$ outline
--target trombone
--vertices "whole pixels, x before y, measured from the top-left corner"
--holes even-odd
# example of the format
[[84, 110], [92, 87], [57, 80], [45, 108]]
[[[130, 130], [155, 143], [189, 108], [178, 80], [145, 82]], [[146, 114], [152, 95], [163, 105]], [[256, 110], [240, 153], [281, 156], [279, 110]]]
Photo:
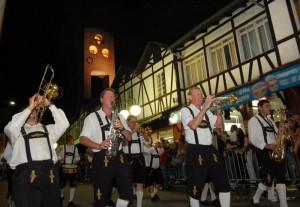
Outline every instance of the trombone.
[[[37, 92], [40, 95], [44, 98], [48, 99], [50, 102], [52, 99], [56, 99], [61, 97], [62, 95], [62, 88], [56, 84], [55, 85], [52, 81], [54, 77], [55, 73], [54, 74], [54, 69], [48, 64], [45, 69]], [[39, 119], [38, 117], [38, 122], [40, 122], [43, 116], [46, 109], [47, 108], [42, 105], [39, 105], [37, 108], [37, 112]]]

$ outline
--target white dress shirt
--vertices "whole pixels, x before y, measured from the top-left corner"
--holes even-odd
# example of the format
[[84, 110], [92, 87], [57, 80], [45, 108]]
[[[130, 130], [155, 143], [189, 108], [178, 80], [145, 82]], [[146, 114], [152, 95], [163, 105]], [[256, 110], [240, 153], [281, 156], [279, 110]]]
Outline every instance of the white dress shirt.
[[[249, 120], [248, 125], [248, 129], [249, 139], [252, 144], [256, 147], [262, 150], [265, 147], [266, 143], [264, 137], [263, 130], [261, 125], [257, 119], [257, 118], [262, 122], [263, 126], [268, 127], [270, 127], [270, 125], [263, 119], [258, 115], [256, 115]], [[271, 132], [266, 132], [267, 136], [266, 135], [267, 140], [267, 144], [272, 144], [276, 143], [276, 137], [275, 133]], [[276, 126], [276, 125], [270, 117], [265, 118], [273, 125], [274, 129], [276, 132], [276, 134], [278, 130]]]
[[[192, 144], [196, 144], [195, 140], [194, 131], [194, 130], [189, 127], [188, 124], [197, 116], [200, 111], [197, 107], [190, 103], [189, 108], [193, 111], [194, 115], [194, 118], [192, 115], [189, 109], [185, 107], [184, 106], [181, 110], [181, 121], [183, 125], [185, 132], [185, 138], [187, 143]], [[212, 134], [209, 128], [199, 128], [199, 126], [196, 130], [198, 137], [199, 144], [204, 145], [211, 145], [212, 143]], [[215, 128], [215, 123], [217, 119], [217, 116], [213, 115], [211, 111], [208, 110], [206, 113], [208, 117], [212, 129]], [[206, 120], [204, 115], [203, 120]]]
[[[138, 138], [137, 132], [134, 132], [132, 135], [132, 141], [135, 141], [140, 140], [140, 143], [137, 142], [131, 143], [131, 154], [136, 154], [145, 152], [144, 151], [144, 145], [147, 144], [147, 143], [142, 135], [141, 134]], [[129, 153], [129, 142], [128, 144], [123, 146], [123, 152], [127, 154]], [[141, 150], [140, 148], [141, 146]]]
[[152, 165], [153, 166], [150, 166], [151, 162], [151, 155], [159, 155], [159, 157], [162, 153], [163, 155], [164, 149], [162, 148], [157, 148], [157, 152], [156, 149], [154, 147], [150, 146], [146, 146], [145, 145], [144, 150], [145, 166], [148, 167], [152, 167], [154, 169], [158, 169], [160, 166], [160, 159], [158, 158], [153, 158]]
[[[80, 136], [84, 136], [91, 140], [92, 141], [99, 144], [102, 143], [102, 138], [102, 134], [99, 122], [97, 116], [94, 111], [85, 118], [84, 123]], [[106, 117], [106, 114], [101, 109], [96, 112], [99, 114], [104, 126], [108, 124], [108, 123], [105, 117]], [[118, 116], [123, 125], [126, 130], [131, 131], [126, 122], [123, 116], [119, 113]], [[105, 130], [105, 137], [107, 137], [109, 132], [108, 130]], [[98, 152], [101, 150], [93, 149], [91, 150], [94, 152]], [[120, 150], [122, 147], [123, 146], [120, 146]], [[104, 138], [103, 138], [104, 141], [106, 139]], [[109, 122], [110, 124], [110, 119]]]
[[[31, 110], [27, 108], [21, 112], [14, 115], [9, 123], [5, 126], [4, 131], [8, 137], [12, 145], [13, 150], [11, 159], [9, 164], [13, 170], [17, 165], [28, 162], [26, 154], [25, 140], [21, 132], [21, 129], [24, 124], [24, 129], [27, 134], [33, 132], [39, 131], [44, 132], [43, 125], [39, 123], [36, 125], [30, 125], [25, 123], [31, 112]], [[51, 104], [49, 108], [51, 112], [55, 123], [53, 124], [46, 125], [49, 135], [50, 146], [52, 151], [53, 158], [54, 164], [57, 160], [57, 157], [53, 145], [63, 134], [69, 126], [69, 122], [64, 113], [61, 109], [57, 109], [55, 105]], [[29, 144], [31, 155], [33, 161], [49, 160], [51, 157], [47, 140], [46, 136], [45, 138], [37, 138], [29, 140]]]
[[[80, 161], [80, 158], [77, 147], [73, 144], [66, 144], [65, 146], [63, 145], [59, 147], [57, 155], [58, 155], [58, 159], [64, 164], [61, 166], [65, 167], [70, 168], [76, 168], [77, 166], [76, 162]], [[68, 153], [72, 153], [74, 155], [72, 155]], [[65, 153], [65, 148], [66, 150], [67, 153]]]

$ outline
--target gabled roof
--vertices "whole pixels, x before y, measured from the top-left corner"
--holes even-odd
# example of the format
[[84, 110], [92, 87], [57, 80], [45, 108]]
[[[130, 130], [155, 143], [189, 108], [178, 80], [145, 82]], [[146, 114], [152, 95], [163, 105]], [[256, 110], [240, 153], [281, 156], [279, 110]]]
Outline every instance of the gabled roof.
[[157, 61], [161, 60], [161, 56], [162, 50], [161, 51], [162, 47], [164, 49], [168, 48], [166, 47], [168, 46], [162, 43], [150, 41], [151, 42], [148, 42], [138, 63], [136, 67], [136, 72], [138, 72], [143, 71], [149, 62], [150, 58], [153, 57], [153, 63], [157, 62]]
[[241, 7], [246, 6], [247, 1], [249, 0], [233, 0], [233, 1], [218, 11], [213, 15], [203, 21], [197, 26], [191, 30], [185, 35], [169, 46], [169, 49], [172, 50], [176, 49], [176, 48], [184, 46], [185, 43], [191, 40], [195, 39], [196, 36], [207, 31], [208, 28], [214, 25], [217, 25], [221, 19], [227, 16], [232, 16], [232, 12]]

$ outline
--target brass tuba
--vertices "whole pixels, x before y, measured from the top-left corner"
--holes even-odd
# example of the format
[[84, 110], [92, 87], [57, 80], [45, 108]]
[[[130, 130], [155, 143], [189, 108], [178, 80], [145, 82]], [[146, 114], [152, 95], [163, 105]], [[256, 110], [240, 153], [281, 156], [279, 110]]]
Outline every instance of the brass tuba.
[[[63, 92], [61, 87], [56, 84], [55, 85], [52, 81], [54, 77], [54, 69], [49, 65], [47, 65], [44, 71], [43, 76], [38, 89], [38, 94], [46, 98], [50, 101], [62, 97]], [[38, 117], [39, 117], [38, 122], [40, 122], [43, 116], [46, 109], [44, 106], [41, 105], [37, 107], [37, 111]]]

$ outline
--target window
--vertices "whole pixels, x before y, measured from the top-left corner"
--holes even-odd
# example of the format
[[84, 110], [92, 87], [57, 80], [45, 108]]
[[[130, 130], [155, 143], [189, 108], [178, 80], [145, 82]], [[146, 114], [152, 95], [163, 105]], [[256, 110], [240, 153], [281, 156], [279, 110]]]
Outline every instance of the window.
[[237, 55], [236, 53], [234, 41], [232, 37], [230, 37], [211, 47], [210, 49], [211, 53], [212, 69], [210, 72], [211, 74], [209, 75], [215, 75], [219, 73], [236, 65], [237, 65]]
[[125, 96], [126, 101], [125, 102], [126, 108], [131, 107], [129, 106], [133, 105], [133, 94], [131, 89], [128, 89], [127, 91], [126, 89]]
[[205, 61], [203, 53], [200, 53], [202, 54], [193, 57], [184, 62], [184, 66], [185, 72], [184, 71], [185, 77], [185, 83], [186, 87], [190, 87], [190, 86], [195, 84], [207, 78], [207, 75]]
[[166, 94], [166, 89], [165, 76], [164, 72], [160, 72], [162, 73], [158, 73], [156, 77], [157, 88], [158, 96], [159, 97], [160, 97], [165, 94]]
[[247, 60], [273, 48], [273, 44], [270, 31], [269, 25], [266, 17], [265, 17], [256, 21], [240, 30], [240, 40], [242, 48], [241, 56], [243, 60]]

